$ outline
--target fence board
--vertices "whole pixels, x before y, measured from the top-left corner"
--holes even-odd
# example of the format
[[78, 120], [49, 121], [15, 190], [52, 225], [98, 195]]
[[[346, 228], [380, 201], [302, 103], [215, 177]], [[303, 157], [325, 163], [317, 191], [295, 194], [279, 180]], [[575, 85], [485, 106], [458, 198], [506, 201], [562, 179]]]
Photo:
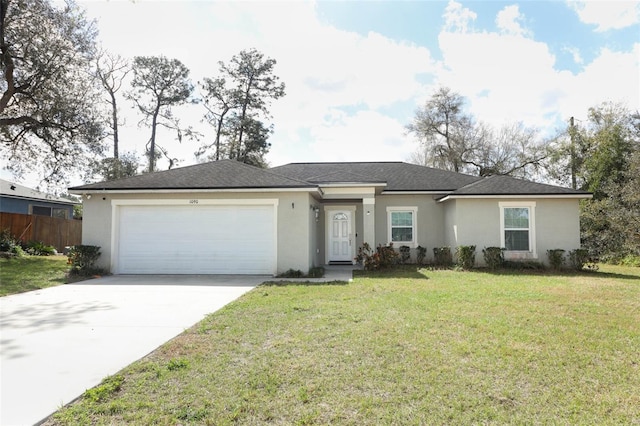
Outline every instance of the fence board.
[[81, 244], [82, 228], [82, 221], [73, 219], [64, 219], [44, 216], [19, 214], [2, 212], [0, 215], [0, 229], [4, 230], [8, 229], [11, 234], [24, 242], [35, 241], [40, 241], [47, 245], [53, 246], [61, 253], [67, 245], [69, 246]]

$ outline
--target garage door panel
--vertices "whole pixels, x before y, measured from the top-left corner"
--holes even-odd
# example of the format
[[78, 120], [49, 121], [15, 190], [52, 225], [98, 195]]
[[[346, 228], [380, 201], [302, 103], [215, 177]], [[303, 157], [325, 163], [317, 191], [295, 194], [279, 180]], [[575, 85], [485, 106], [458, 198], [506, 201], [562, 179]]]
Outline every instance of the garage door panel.
[[274, 272], [275, 258], [275, 215], [273, 206], [124, 206], [120, 207], [118, 267], [118, 273], [213, 274], [269, 274]]

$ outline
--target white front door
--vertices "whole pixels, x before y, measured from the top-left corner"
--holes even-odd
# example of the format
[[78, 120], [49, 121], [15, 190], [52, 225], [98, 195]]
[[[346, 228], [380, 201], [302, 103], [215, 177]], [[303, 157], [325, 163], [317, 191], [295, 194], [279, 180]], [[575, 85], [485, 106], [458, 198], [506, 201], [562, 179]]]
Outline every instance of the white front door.
[[352, 246], [353, 242], [352, 229], [352, 211], [344, 210], [346, 211], [329, 211], [329, 261], [353, 261], [353, 251]]

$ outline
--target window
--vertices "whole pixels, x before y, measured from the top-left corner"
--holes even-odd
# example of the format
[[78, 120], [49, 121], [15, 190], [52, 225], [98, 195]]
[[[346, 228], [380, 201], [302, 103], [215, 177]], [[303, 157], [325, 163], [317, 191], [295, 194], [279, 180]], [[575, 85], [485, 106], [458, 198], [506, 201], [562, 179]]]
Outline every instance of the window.
[[36, 215], [52, 217], [68, 219], [68, 209], [64, 208], [58, 208], [43, 206], [31, 205], [31, 214]]
[[69, 218], [68, 217], [68, 209], [64, 208], [52, 208], [52, 216], [55, 217], [65, 219]]
[[535, 203], [506, 203], [500, 203], [501, 219], [501, 244], [507, 251], [522, 252], [531, 252], [535, 258], [535, 232], [534, 221]]
[[391, 208], [387, 208], [388, 218], [388, 224], [389, 228], [388, 233], [388, 238], [389, 242], [400, 243], [396, 245], [415, 245], [417, 240], [416, 220], [417, 212], [417, 208], [413, 207], [395, 207]]
[[51, 209], [50, 207], [40, 206], [35, 206], [35, 204], [32, 208], [32, 214], [34, 215], [47, 216], [51, 217]]

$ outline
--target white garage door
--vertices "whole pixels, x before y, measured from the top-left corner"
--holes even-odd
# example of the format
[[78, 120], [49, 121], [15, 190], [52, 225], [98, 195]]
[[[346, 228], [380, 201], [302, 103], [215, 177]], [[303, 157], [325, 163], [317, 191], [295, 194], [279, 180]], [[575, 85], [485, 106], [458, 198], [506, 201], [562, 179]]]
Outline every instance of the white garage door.
[[275, 272], [275, 214], [273, 205], [176, 205], [164, 206], [150, 205], [146, 206], [120, 206], [118, 237], [118, 261], [116, 269], [118, 273], [143, 274], [271, 274]]

